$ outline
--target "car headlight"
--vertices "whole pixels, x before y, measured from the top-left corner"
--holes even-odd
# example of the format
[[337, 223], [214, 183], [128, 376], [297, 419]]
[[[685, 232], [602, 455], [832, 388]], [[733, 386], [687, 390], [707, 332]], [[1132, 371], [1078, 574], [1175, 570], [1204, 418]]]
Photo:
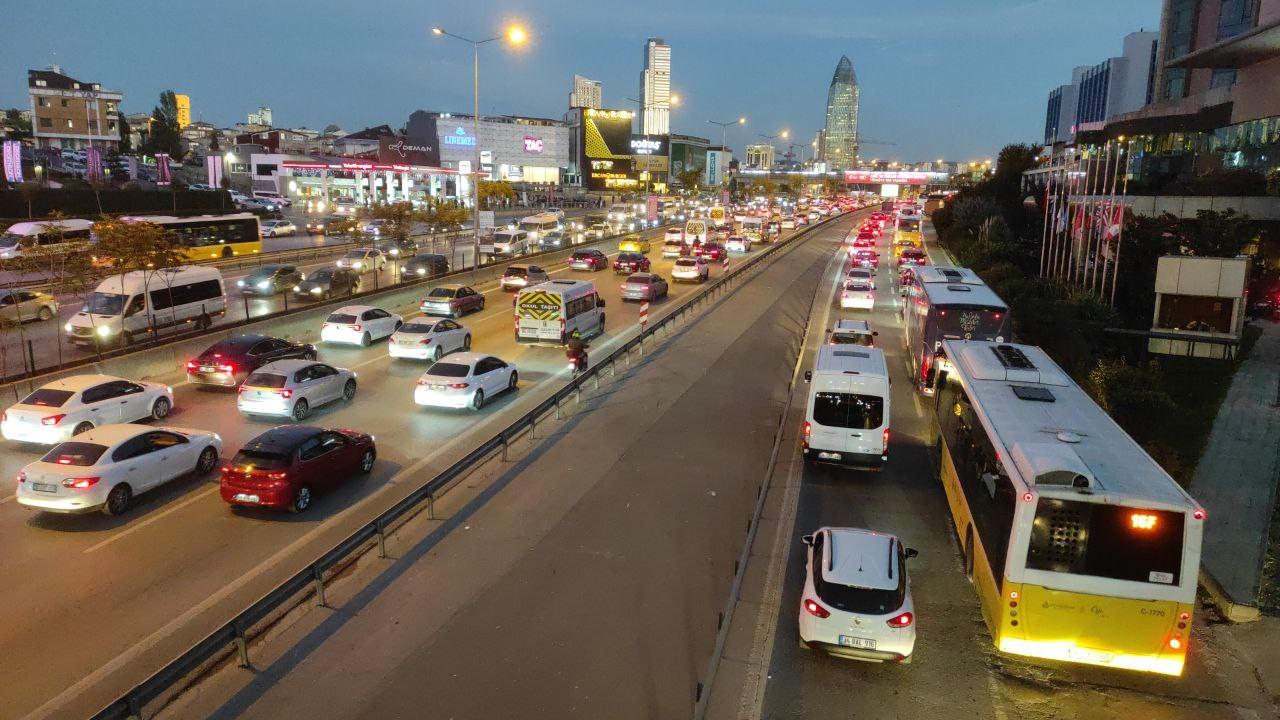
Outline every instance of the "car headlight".
[[111, 327], [107, 325], [102, 325], [96, 327], [96, 332], [99, 336], [104, 337], [110, 335], [113, 331]]
[[72, 332], [73, 328], [72, 324], [69, 322], [64, 325], [64, 331], [68, 333]]
[[300, 292], [301, 290], [301, 286], [296, 284], [293, 288], [294, 293], [295, 292]]
[[362, 262], [358, 261], [352, 263], [352, 267], [356, 269], [360, 269], [362, 266]]
[[416, 273], [420, 276], [426, 275], [425, 274], [425, 268], [417, 268]]
[[237, 286], [242, 288], [245, 286], [245, 282], [243, 280], [239, 280], [238, 282], [237, 280]]
[[257, 283], [257, 289], [267, 289], [270, 285], [269, 281], [261, 281]]
[[310, 292], [313, 294], [321, 294], [322, 290], [320, 287], [314, 287], [316, 288], [312, 288]]

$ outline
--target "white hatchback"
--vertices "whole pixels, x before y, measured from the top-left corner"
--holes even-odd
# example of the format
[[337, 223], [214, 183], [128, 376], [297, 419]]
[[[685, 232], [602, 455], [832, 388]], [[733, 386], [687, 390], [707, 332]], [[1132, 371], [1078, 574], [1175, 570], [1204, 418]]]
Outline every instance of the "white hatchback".
[[487, 398], [493, 397], [503, 392], [516, 390], [518, 385], [518, 373], [515, 366], [496, 357], [479, 353], [464, 352], [436, 363], [417, 380], [414, 398], [417, 405], [440, 407], [480, 409]]
[[671, 241], [671, 240], [683, 242], [683, 229], [680, 227], [669, 227], [664, 232], [664, 241]]
[[174, 427], [127, 424], [109, 424], [86, 432], [54, 447], [38, 461], [28, 464], [18, 475], [16, 498], [20, 504], [45, 511], [76, 513], [100, 509], [108, 515], [118, 515], [128, 508], [133, 497], [191, 472], [206, 474], [216, 469], [222, 446], [221, 436], [209, 431]]
[[160, 420], [169, 415], [174, 403], [172, 387], [157, 383], [132, 381], [106, 375], [78, 375], [48, 383], [29, 394], [20, 402], [8, 408], [0, 417], [0, 433], [8, 440], [44, 444], [55, 444], [102, 425], [117, 423], [130, 423], [149, 418]]
[[237, 399], [237, 408], [242, 414], [290, 417], [300, 422], [309, 416], [313, 408], [335, 401], [351, 401], [355, 396], [357, 389], [356, 373], [348, 369], [335, 367], [319, 362], [299, 359], [275, 361], [262, 366], [249, 375], [239, 389]]
[[798, 613], [799, 639], [805, 647], [822, 650], [836, 656], [876, 662], [911, 662], [916, 638], [914, 607], [906, 560], [916, 556], [918, 551], [906, 547], [894, 535], [853, 528], [823, 527], [802, 539], [807, 546], [806, 576]]
[[358, 248], [350, 251], [336, 262], [338, 268], [348, 268], [363, 273], [372, 271], [376, 272], [382, 270], [387, 261], [383, 252], [375, 248]]
[[321, 327], [321, 341], [328, 343], [355, 344], [367, 347], [374, 340], [390, 336], [402, 326], [402, 317], [372, 306], [354, 305], [340, 308], [329, 315]]
[[703, 258], [682, 258], [676, 260], [671, 271], [672, 280], [676, 282], [706, 282], [709, 278], [709, 267]]
[[472, 342], [470, 330], [451, 319], [441, 319], [424, 315], [408, 319], [391, 337], [388, 343], [389, 357], [439, 361], [447, 353], [469, 350]]

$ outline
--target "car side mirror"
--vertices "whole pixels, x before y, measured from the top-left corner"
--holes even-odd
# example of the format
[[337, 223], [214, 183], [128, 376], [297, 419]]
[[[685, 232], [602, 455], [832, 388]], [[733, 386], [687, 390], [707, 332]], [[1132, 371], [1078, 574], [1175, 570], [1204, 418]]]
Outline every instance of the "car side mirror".
[[812, 370], [806, 370], [804, 374], [804, 381], [807, 383], [811, 382], [812, 378]]
[[878, 336], [878, 331], [873, 331], [872, 334], [874, 336]]
[[814, 538], [815, 537], [811, 534], [807, 535], [803, 535], [801, 539], [804, 544], [808, 546], [812, 546]]
[[906, 548], [905, 552], [905, 556], [908, 560], [916, 557], [919, 555], [918, 551], [914, 548]]
[[606, 306], [606, 303], [604, 299], [598, 299], [598, 307], [602, 308]]

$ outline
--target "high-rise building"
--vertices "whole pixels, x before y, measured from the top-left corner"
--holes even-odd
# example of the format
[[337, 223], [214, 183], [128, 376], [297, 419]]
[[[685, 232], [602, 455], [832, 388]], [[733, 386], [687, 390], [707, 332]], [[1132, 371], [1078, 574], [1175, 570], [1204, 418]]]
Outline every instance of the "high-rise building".
[[177, 121], [180, 130], [188, 127], [191, 123], [191, 108], [190, 97], [185, 94], [175, 94], [175, 99], [177, 114]]
[[640, 132], [646, 135], [668, 135], [670, 131], [670, 106], [671, 52], [670, 47], [660, 38], [650, 38], [646, 41], [644, 55], [644, 67], [640, 80], [640, 103], [641, 107]]
[[271, 108], [263, 106], [258, 108], [257, 112], [249, 113], [247, 119], [249, 125], [257, 125], [269, 128], [273, 127], [273, 120]]
[[28, 70], [33, 133], [38, 147], [67, 149], [88, 147], [92, 145], [115, 147], [120, 138], [119, 105], [122, 99], [122, 93], [104, 89], [97, 83], [79, 81], [63, 74], [60, 67], [55, 65], [46, 70]]
[[1079, 129], [1095, 129], [1117, 115], [1137, 111], [1151, 101], [1153, 93], [1158, 34], [1153, 32], [1133, 32], [1124, 38], [1122, 55], [1109, 58], [1095, 65], [1075, 67], [1071, 83], [1051, 90], [1047, 104], [1044, 141], [1046, 145], [1061, 143], [1072, 144]]
[[569, 108], [585, 108], [600, 109], [602, 98], [602, 83], [596, 80], [592, 80], [583, 76], [574, 74], [573, 89], [569, 96]]
[[859, 99], [859, 90], [852, 64], [848, 57], [842, 55], [830, 82], [823, 139], [823, 160], [829, 169], [851, 168], [856, 164], [858, 151], [857, 126]]
[[769, 170], [773, 167], [775, 160], [775, 147], [771, 144], [752, 144], [746, 146], [746, 165], [750, 168], [764, 170]]

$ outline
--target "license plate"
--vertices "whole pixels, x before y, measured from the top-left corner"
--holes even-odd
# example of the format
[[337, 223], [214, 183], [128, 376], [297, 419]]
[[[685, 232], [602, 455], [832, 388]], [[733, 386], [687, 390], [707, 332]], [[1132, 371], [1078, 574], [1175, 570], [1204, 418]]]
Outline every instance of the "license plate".
[[818, 452], [818, 459], [831, 460], [839, 460], [841, 457], [841, 453], [829, 452]]
[[203, 373], [216, 373], [217, 369], [215, 366], [201, 366], [199, 370]]
[[872, 650], [876, 649], [876, 641], [872, 639], [840, 635], [839, 642], [841, 646], [863, 649]]
[[431, 384], [427, 386], [433, 390], [442, 390], [446, 388], [446, 385], [442, 384]]
[[259, 496], [255, 494], [238, 493], [234, 496], [234, 500], [238, 502], [253, 503], [261, 502]]
[[57, 487], [55, 484], [39, 483], [32, 483], [33, 490], [46, 493], [57, 493]]

